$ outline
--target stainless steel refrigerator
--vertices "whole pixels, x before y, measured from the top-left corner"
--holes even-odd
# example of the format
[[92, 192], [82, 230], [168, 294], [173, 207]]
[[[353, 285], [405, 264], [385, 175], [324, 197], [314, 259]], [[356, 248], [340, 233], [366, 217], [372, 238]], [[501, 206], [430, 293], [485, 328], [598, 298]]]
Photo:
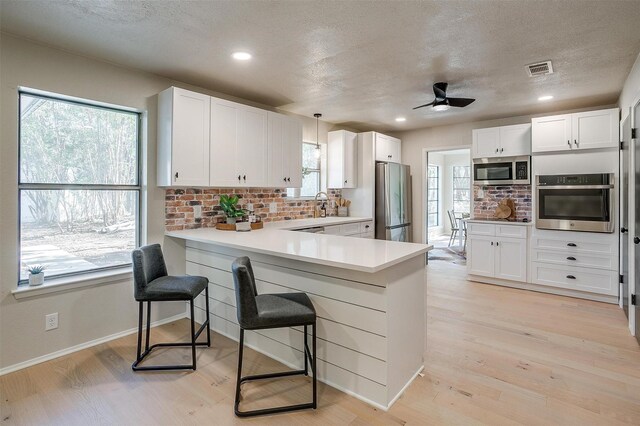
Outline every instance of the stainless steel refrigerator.
[[409, 166], [396, 163], [376, 163], [376, 192], [375, 197], [376, 239], [408, 242], [412, 242], [411, 209], [411, 178]]

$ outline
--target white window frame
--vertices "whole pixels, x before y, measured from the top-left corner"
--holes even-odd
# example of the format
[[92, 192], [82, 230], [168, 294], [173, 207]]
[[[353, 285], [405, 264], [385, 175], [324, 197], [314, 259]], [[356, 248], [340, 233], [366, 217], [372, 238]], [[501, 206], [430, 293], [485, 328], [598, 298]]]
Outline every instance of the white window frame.
[[[452, 175], [452, 205], [455, 206], [456, 201], [460, 202], [461, 200], [456, 200], [455, 198], [456, 190], [460, 191], [461, 190], [466, 190], [469, 194], [469, 210], [467, 213], [471, 214], [471, 166], [465, 165], [453, 165], [451, 171]], [[465, 187], [456, 187], [455, 181], [456, 183], [455, 168], [460, 167], [467, 168], [469, 171], [469, 175], [467, 178], [461, 177], [464, 179], [468, 179], [469, 185]], [[463, 213], [461, 212], [456, 212], [454, 208], [454, 213]]]
[[[427, 228], [436, 228], [441, 226], [440, 204], [441, 174], [441, 166], [434, 164], [427, 164], [427, 212], [426, 211], [427, 218]], [[429, 220], [429, 215], [434, 213], [429, 213], [429, 203], [435, 202], [437, 206], [436, 213], [437, 224], [431, 224]], [[428, 184], [431, 177], [429, 176], [428, 171], [430, 167], [435, 167], [437, 176], [435, 178], [438, 184], [436, 188], [431, 188]], [[432, 200], [432, 199], [428, 197], [429, 191], [434, 189], [435, 189], [437, 194], [436, 200]]]
[[[137, 109], [72, 97], [34, 89], [19, 87], [18, 92], [18, 239], [18, 284], [17, 289], [12, 292], [16, 298], [27, 297], [58, 291], [64, 291], [71, 288], [96, 285], [119, 281], [131, 277], [131, 262], [111, 266], [101, 267], [80, 271], [58, 274], [48, 279], [43, 286], [30, 288], [26, 279], [20, 279], [20, 274], [22, 258], [21, 249], [22, 228], [21, 199], [23, 190], [63, 190], [67, 189], [84, 190], [90, 190], [131, 191], [136, 193], [135, 242], [136, 248], [143, 243], [143, 226], [145, 222], [142, 214], [143, 210], [143, 203], [146, 198], [143, 192], [143, 135], [144, 113]], [[124, 185], [114, 184], [62, 184], [40, 183], [22, 183], [21, 162], [21, 130], [22, 124], [20, 103], [23, 94], [30, 96], [89, 107], [133, 114], [137, 115], [137, 144], [136, 148], [137, 166], [136, 183]]]

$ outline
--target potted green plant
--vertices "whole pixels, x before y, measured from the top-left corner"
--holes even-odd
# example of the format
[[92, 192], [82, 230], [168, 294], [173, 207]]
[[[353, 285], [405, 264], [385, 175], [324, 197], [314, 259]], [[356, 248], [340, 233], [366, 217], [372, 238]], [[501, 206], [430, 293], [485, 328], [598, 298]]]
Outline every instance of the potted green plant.
[[27, 267], [27, 271], [29, 272], [29, 286], [38, 286], [44, 284], [44, 270], [47, 268], [43, 265], [32, 265]]
[[238, 218], [242, 217], [247, 213], [242, 209], [237, 207], [239, 199], [236, 195], [220, 195], [220, 205], [226, 217], [226, 223], [231, 224], [235, 224]]

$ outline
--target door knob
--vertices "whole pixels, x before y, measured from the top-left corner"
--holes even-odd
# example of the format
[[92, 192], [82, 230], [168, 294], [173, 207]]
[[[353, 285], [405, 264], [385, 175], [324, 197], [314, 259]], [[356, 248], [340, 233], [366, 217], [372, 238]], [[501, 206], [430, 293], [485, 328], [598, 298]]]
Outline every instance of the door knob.
[[633, 242], [634, 240], [634, 244], [640, 244], [640, 237], [635, 236]]
[[628, 229], [623, 227], [621, 227], [620, 232], [623, 233], [627, 233], [628, 231]]

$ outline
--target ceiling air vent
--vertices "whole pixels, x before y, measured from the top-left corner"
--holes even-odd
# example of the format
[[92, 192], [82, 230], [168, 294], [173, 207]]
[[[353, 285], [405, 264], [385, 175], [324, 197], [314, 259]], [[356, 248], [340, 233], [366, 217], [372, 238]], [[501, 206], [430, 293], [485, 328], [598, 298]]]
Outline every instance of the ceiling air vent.
[[543, 62], [539, 62], [527, 65], [526, 66], [527, 71], [529, 76], [532, 77], [551, 74], [553, 73], [553, 69], [551, 61], [545, 61]]

